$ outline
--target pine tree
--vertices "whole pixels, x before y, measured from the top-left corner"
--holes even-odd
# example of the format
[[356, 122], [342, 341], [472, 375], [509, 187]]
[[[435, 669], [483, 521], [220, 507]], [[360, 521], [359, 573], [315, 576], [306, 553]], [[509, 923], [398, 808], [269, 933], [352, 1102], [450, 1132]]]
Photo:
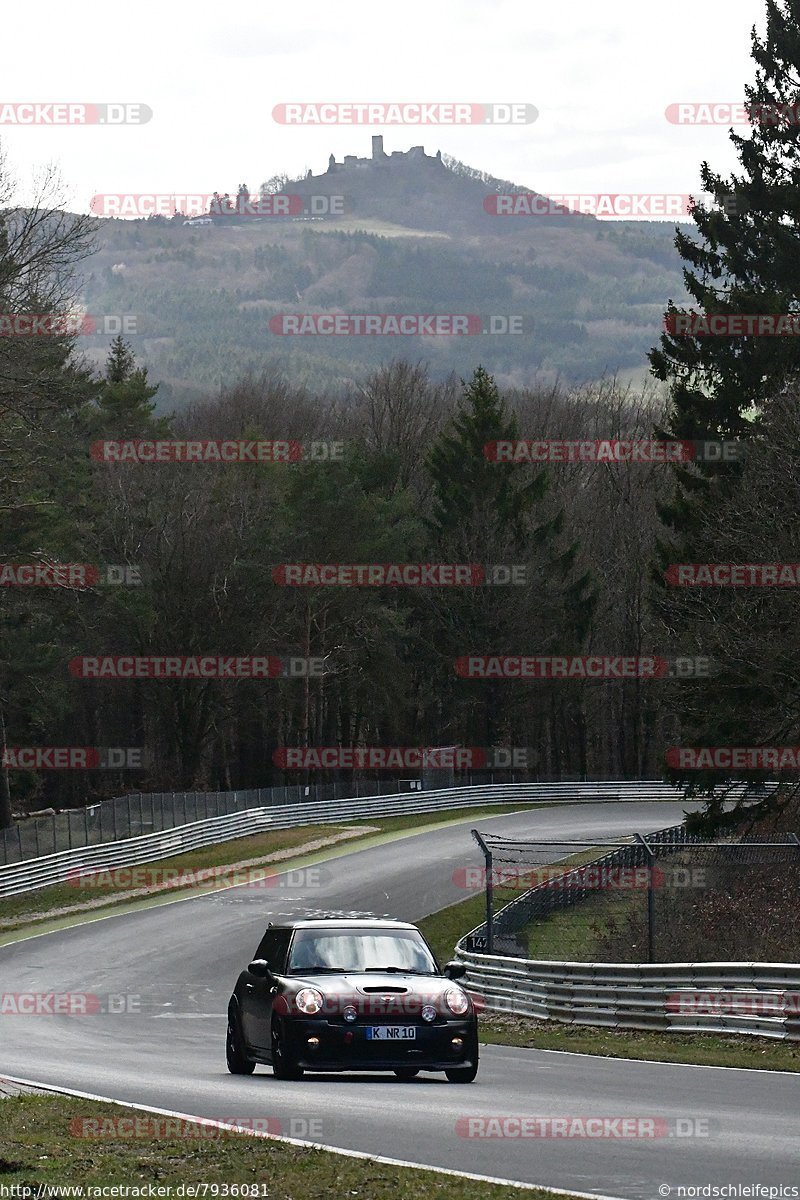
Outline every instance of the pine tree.
[[530, 477], [527, 466], [494, 460], [487, 450], [489, 443], [519, 439], [517, 416], [508, 412], [491, 375], [478, 366], [465, 390], [449, 428], [442, 433], [428, 455], [427, 464], [432, 483], [431, 516], [425, 520], [431, 539], [431, 554], [439, 561], [484, 565], [496, 564], [525, 566], [526, 586], [450, 589], [444, 598], [431, 594], [430, 652], [440, 660], [443, 687], [452, 694], [451, 711], [463, 704], [465, 712], [458, 724], [474, 744], [493, 744], [495, 738], [525, 734], [531, 729], [530, 704], [526, 716], [519, 714], [520, 702], [506, 683], [480, 680], [470, 683], [453, 681], [454, 659], [471, 654], [494, 655], [562, 651], [579, 654], [595, 604], [588, 575], [577, 569], [578, 545], [565, 545], [562, 535], [563, 513], [555, 510], [549, 496], [549, 478], [544, 468]]
[[479, 555], [478, 561], [485, 561], [500, 536], [505, 543], [510, 535], [520, 548], [526, 543], [525, 517], [548, 490], [547, 476], [542, 470], [526, 482], [515, 464], [490, 461], [483, 448], [494, 441], [516, 440], [519, 436], [516, 418], [508, 415], [492, 377], [479, 365], [467, 386], [450, 430], [442, 435], [429, 454], [428, 467], [434, 486], [432, 516], [425, 522], [436, 537], [455, 543], [456, 552]]
[[[744, 135], [729, 133], [742, 169], [726, 179], [702, 162], [702, 188], [715, 197], [717, 207], [696, 206], [692, 215], [700, 240], [679, 231], [676, 241], [694, 314], [755, 315], [797, 313], [800, 308], [800, 171], [800, 0], [766, 0], [767, 31], [763, 40], [752, 30], [752, 57], [756, 65], [754, 82], [744, 88], [752, 128]], [[714, 613], [717, 646], [728, 646], [727, 656], [714, 678], [689, 683], [677, 720], [684, 745], [753, 745], [781, 720], [769, 686], [759, 683], [759, 672], [769, 681], [773, 630], [762, 627], [764, 606], [757, 595], [702, 594], [696, 589], [670, 588], [663, 583], [668, 563], [716, 561], [724, 543], [724, 561], [773, 560], [773, 549], [754, 550], [749, 508], [752, 494], [751, 472], [737, 464], [676, 466], [674, 499], [659, 512], [670, 533], [659, 547], [657, 606], [667, 628], [702, 655], [710, 644], [708, 612]], [[800, 375], [800, 339], [796, 336], [760, 336], [678, 335], [674, 325], [686, 311], [669, 302], [660, 348], [651, 350], [650, 359], [655, 377], [669, 383], [672, 406], [667, 435], [681, 440], [733, 437], [757, 444], [772, 437], [770, 413]], [[721, 820], [721, 810], [710, 791], [731, 772], [670, 770], [668, 776], [707, 797], [706, 819], [710, 828]], [[754, 631], [761, 631], [763, 652], [748, 662], [735, 649], [741, 641], [741, 610], [745, 604]]]
[[165, 432], [166, 424], [164, 419], [154, 419], [156, 405], [151, 402], [159, 387], [149, 385], [147, 368], [137, 367], [131, 346], [119, 334], [113, 341], [106, 362], [104, 378], [97, 402], [97, 423], [103, 431], [122, 437]]
[[[767, 29], [764, 41], [752, 30], [752, 56], [756, 64], [755, 83], [744, 88], [752, 126], [747, 135], [729, 133], [743, 171], [725, 179], [703, 162], [700, 174], [704, 190], [715, 197], [717, 207], [696, 206], [691, 213], [701, 241], [679, 231], [674, 242], [683, 261], [686, 287], [700, 314], [781, 314], [800, 309], [800, 109], [797, 79], [800, 68], [800, 0], [767, 0]], [[800, 337], [685, 335], [669, 331], [677, 317], [688, 312], [669, 302], [660, 347], [649, 354], [655, 376], [670, 383], [674, 412], [670, 431], [678, 438], [694, 439], [716, 434], [745, 438], [754, 431], [754, 422], [744, 414], [779, 389], [787, 378], [800, 370]]]

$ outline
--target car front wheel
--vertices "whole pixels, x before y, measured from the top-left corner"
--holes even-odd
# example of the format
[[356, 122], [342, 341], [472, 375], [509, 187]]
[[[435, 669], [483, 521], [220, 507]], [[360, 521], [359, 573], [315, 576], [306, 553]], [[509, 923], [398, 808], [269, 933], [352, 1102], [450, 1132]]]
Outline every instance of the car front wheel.
[[449, 1082], [465, 1084], [473, 1082], [476, 1077], [478, 1070], [478, 1066], [477, 1063], [469, 1067], [457, 1068], [450, 1068], [445, 1070], [445, 1075]]
[[280, 1080], [298, 1080], [303, 1077], [304, 1071], [285, 1051], [283, 1045], [282, 1032], [280, 1024], [277, 1020], [273, 1020], [271, 1029], [272, 1045], [272, 1065], [274, 1077]]
[[478, 1071], [479, 1055], [479, 1048], [477, 1037], [471, 1040], [470, 1050], [471, 1066], [455, 1067], [449, 1068], [445, 1070], [445, 1075], [449, 1082], [465, 1084], [473, 1082], [476, 1077]]

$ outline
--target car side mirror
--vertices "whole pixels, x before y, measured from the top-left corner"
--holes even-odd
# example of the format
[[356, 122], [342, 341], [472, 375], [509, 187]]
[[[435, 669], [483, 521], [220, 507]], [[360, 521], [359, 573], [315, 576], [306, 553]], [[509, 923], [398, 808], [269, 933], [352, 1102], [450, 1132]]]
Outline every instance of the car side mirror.
[[268, 978], [271, 973], [267, 962], [263, 959], [255, 959], [249, 963], [248, 968], [249, 973], [259, 978]]
[[442, 973], [447, 977], [453, 980], [461, 978], [466, 974], [467, 968], [465, 964], [451, 959], [445, 966]]

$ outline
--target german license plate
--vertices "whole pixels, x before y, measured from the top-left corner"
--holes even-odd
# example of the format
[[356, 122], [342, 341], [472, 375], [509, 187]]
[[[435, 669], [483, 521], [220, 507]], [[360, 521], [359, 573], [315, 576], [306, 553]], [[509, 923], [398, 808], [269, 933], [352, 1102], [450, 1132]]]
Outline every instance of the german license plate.
[[415, 1039], [417, 1029], [413, 1026], [375, 1026], [366, 1028], [366, 1036], [367, 1040], [384, 1040], [388, 1041], [411, 1040]]

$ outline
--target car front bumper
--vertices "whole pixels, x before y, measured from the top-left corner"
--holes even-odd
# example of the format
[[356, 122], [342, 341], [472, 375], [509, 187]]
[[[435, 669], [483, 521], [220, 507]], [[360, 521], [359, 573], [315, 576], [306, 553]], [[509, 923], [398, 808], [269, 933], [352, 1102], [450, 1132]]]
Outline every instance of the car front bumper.
[[[286, 1051], [297, 1064], [307, 1070], [329, 1071], [386, 1071], [401, 1067], [429, 1070], [443, 1070], [455, 1067], [468, 1067], [476, 1064], [478, 1051], [477, 1025], [474, 1019], [439, 1022], [431, 1025], [403, 1022], [414, 1026], [415, 1038], [399, 1040], [369, 1040], [366, 1032], [370, 1022], [343, 1023], [311, 1018], [300, 1019], [294, 1018], [283, 1023], [283, 1038]], [[317, 1039], [317, 1048], [309, 1044], [309, 1039]], [[453, 1039], [460, 1039], [460, 1044], [453, 1045]]]

